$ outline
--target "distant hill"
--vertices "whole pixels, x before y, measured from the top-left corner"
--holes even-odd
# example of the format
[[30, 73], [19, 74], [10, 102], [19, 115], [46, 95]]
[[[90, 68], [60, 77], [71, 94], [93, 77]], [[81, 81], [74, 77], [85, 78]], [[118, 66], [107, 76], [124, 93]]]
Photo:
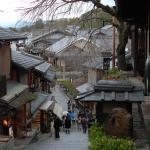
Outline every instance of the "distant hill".
[[81, 29], [85, 29], [100, 28], [105, 25], [107, 24], [111, 24], [112, 20], [112, 18], [110, 14], [104, 12], [100, 9], [95, 9], [81, 15], [81, 17], [77, 18], [65, 18], [49, 21], [51, 20], [42, 21], [44, 20], [40, 19], [33, 23], [24, 21], [20, 21], [16, 24], [13, 24], [15, 25], [10, 27], [14, 29], [12, 30], [17, 30], [22, 32], [31, 31], [33, 29], [40, 29], [47, 28], [49, 27], [50, 29], [57, 28], [61, 28], [63, 29], [67, 27], [67, 25], [75, 25], [80, 26]]

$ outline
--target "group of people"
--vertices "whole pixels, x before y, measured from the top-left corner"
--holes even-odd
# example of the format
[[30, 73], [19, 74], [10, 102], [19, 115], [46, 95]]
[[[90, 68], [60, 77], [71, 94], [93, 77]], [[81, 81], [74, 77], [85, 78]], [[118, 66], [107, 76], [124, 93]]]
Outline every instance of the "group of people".
[[56, 116], [54, 120], [55, 137], [55, 138], [59, 138], [60, 137], [59, 133], [60, 131], [60, 127], [63, 127], [63, 131], [64, 130], [66, 134], [70, 134], [71, 125], [76, 123], [77, 125], [78, 132], [79, 131], [83, 130], [82, 131], [84, 134], [87, 133], [87, 130], [90, 124], [89, 119], [84, 115], [78, 115], [76, 119], [71, 115], [71, 112], [68, 112], [67, 114], [62, 117], [62, 120]]

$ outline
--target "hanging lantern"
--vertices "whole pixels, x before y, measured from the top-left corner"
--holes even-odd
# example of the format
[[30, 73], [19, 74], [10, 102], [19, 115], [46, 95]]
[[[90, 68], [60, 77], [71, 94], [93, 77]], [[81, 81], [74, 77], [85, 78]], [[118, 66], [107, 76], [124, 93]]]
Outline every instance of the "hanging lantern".
[[3, 125], [7, 127], [8, 126], [8, 122], [5, 118], [3, 121]]

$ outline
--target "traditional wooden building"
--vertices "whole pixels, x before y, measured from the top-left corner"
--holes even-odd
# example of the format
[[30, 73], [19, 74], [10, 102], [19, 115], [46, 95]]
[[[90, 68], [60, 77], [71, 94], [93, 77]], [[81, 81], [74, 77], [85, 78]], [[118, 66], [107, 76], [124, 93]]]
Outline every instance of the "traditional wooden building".
[[15, 51], [12, 51], [12, 62], [13, 66], [12, 71], [12, 80], [18, 81], [24, 83], [28, 85], [31, 91], [37, 91], [50, 92], [50, 86], [53, 85], [54, 85], [55, 75], [54, 71], [50, 70], [51, 64], [50, 64], [46, 62], [40, 57], [35, 56], [27, 53]]
[[71, 36], [73, 37], [67, 36], [66, 37], [53, 44], [53, 45], [49, 47], [45, 50], [47, 54], [48, 58], [48, 61], [60, 68], [63, 73], [63, 77], [67, 76], [66, 75], [66, 72], [73, 71], [82, 71], [85, 69], [82, 65], [88, 58], [93, 56], [94, 55], [95, 55], [97, 48], [94, 44], [87, 39], [83, 37], [79, 37]]
[[53, 118], [53, 112], [55, 105], [55, 100], [53, 96], [48, 94], [41, 93], [37, 93], [37, 95], [36, 100], [32, 101], [31, 102], [31, 115], [32, 117], [27, 121], [28, 123], [29, 128], [33, 129], [37, 129], [43, 133], [45, 132], [49, 132], [50, 131], [51, 123], [53, 119], [52, 116]]
[[52, 30], [47, 30], [46, 32], [42, 33], [39, 35], [33, 38], [32, 38], [31, 42], [33, 46], [33, 47], [30, 51], [30, 53], [35, 55], [42, 56], [44, 55], [45, 51], [45, 49], [54, 43], [65, 37], [66, 35], [70, 35], [70, 33], [69, 32], [56, 29]]
[[[143, 1], [141, 0], [137, 1], [133, 0], [134, 1], [125, 0], [127, 1], [116, 0], [118, 14], [122, 20], [126, 21], [127, 22], [132, 26], [131, 31], [131, 36], [130, 34], [131, 42], [131, 47], [134, 64], [133, 66], [135, 75], [139, 75], [143, 77], [144, 78], [145, 86], [145, 93], [148, 94], [150, 90], [150, 73], [149, 69], [150, 67], [146, 65], [146, 61], [147, 59], [147, 63], [149, 62], [150, 48], [150, 2], [147, 0]], [[133, 10], [134, 7], [134, 12]], [[147, 76], [146, 74], [147, 72]]]
[[[27, 85], [12, 81], [11, 78], [11, 49], [10, 45], [11, 41], [14, 41], [23, 40], [27, 38], [23, 35], [7, 30], [0, 29], [0, 74], [2, 75], [1, 80], [2, 80], [0, 86], [1, 86], [0, 103], [0, 135], [12, 136], [16, 137], [18, 132], [19, 126], [19, 124], [17, 124], [17, 110], [24, 109], [24, 104], [25, 106], [27, 102], [25, 97], [23, 96], [26, 95], [28, 92], [28, 87]], [[22, 118], [23, 121], [25, 119], [23, 115]]]
[[[144, 101], [144, 87], [143, 83], [137, 80], [134, 79], [132, 80], [127, 81], [123, 80], [125, 81], [102, 80], [98, 81], [96, 85], [94, 86], [94, 90], [89, 92], [84, 93], [78, 96], [76, 99], [84, 103], [84, 106], [88, 108], [92, 111], [95, 110], [94, 112], [98, 121], [103, 122], [107, 119], [108, 114], [110, 113], [113, 108], [120, 107], [125, 108], [131, 115], [132, 113], [132, 103], [140, 103]], [[90, 102], [90, 106], [89, 108], [89, 104]]]

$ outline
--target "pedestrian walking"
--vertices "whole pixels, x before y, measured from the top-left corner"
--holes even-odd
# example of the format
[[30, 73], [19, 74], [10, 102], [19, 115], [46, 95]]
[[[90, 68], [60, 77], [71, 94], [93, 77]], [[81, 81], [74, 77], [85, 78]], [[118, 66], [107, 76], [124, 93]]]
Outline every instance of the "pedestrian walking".
[[60, 138], [59, 131], [60, 133], [60, 128], [62, 125], [62, 121], [56, 116], [55, 115], [54, 124], [55, 134], [55, 138]]
[[63, 115], [62, 118], [62, 122], [63, 132], [65, 129], [65, 121], [67, 116], [65, 115]]
[[83, 116], [81, 120], [82, 128], [83, 129], [83, 133], [86, 133], [87, 132], [88, 122], [87, 118], [84, 116]]
[[78, 131], [81, 131], [82, 128], [81, 123], [81, 116], [79, 114], [77, 121], [77, 127]]
[[66, 134], [70, 134], [71, 122], [71, 120], [69, 116], [67, 116], [65, 120], [65, 130]]

